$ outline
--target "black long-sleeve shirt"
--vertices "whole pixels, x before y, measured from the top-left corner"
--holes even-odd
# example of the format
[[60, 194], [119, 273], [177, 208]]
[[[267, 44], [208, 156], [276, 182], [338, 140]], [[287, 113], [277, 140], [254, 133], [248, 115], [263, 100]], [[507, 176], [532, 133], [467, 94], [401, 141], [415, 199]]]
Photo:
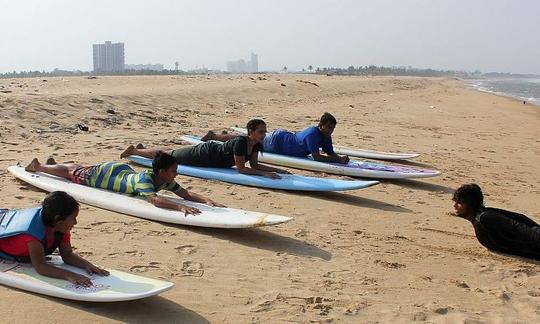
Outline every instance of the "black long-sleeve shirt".
[[524, 215], [496, 208], [484, 208], [476, 215], [472, 221], [475, 231], [476, 236], [481, 244], [490, 250], [540, 260], [540, 225], [531, 219]]

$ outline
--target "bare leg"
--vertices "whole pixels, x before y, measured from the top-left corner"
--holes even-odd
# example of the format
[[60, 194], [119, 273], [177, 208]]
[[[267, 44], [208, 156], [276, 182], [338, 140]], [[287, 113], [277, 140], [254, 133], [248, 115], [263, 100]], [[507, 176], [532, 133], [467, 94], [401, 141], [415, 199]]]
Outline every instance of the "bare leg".
[[229, 133], [225, 131], [222, 131], [221, 134], [216, 133], [216, 132], [211, 130], [204, 136], [200, 139], [203, 141], [213, 140], [225, 142], [235, 137], [242, 135], [238, 133], [234, 132]]
[[65, 178], [70, 180], [72, 174], [75, 169], [82, 167], [81, 165], [72, 163], [68, 164], [55, 164], [53, 165], [41, 164], [35, 157], [25, 169], [26, 171], [33, 172], [41, 172]]
[[141, 145], [143, 144], [139, 144], [135, 148], [132, 144], [121, 153], [120, 158], [124, 158], [131, 155], [137, 155], [151, 159], [152, 159], [160, 152], [166, 152], [170, 154], [171, 154], [171, 150], [158, 149], [154, 148], [143, 148], [145, 147]]

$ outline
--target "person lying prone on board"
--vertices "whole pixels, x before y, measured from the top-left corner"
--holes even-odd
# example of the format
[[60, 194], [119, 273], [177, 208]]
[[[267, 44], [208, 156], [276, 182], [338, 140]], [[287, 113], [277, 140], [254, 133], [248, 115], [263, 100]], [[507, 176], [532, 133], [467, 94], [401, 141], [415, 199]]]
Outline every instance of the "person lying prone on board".
[[[181, 166], [185, 165], [201, 167], [229, 168], [235, 166], [241, 174], [245, 174], [262, 176], [274, 179], [280, 179], [278, 173], [285, 174], [290, 173], [285, 170], [263, 165], [258, 162], [258, 152], [262, 151], [262, 142], [266, 133], [266, 125], [264, 121], [259, 119], [251, 119], [247, 125], [247, 136], [240, 134], [232, 137], [222, 143], [218, 143], [214, 141], [207, 142], [170, 151], [170, 153]], [[132, 155], [137, 155], [152, 159], [160, 152], [164, 151], [163, 149], [151, 148], [145, 148], [141, 143], [135, 147], [131, 145], [119, 156], [122, 158]], [[248, 160], [251, 167], [245, 166]]]
[[171, 191], [181, 198], [217, 207], [224, 207], [224, 206], [200, 195], [189, 191], [183, 188], [174, 180], [177, 174], [177, 161], [170, 155], [160, 151], [153, 160], [152, 168], [139, 172], [134, 171], [129, 165], [123, 163], [109, 162], [91, 166], [84, 166], [72, 163], [64, 164], [57, 164], [53, 161], [49, 164], [41, 164], [35, 157], [24, 170], [32, 172], [43, 172], [68, 179], [75, 183], [92, 187], [99, 188], [121, 193], [139, 195], [147, 198], [147, 200], [157, 207], [171, 209], [194, 215], [200, 214], [201, 210], [155, 195], [161, 190]]
[[79, 211], [79, 204], [74, 198], [62, 191], [57, 191], [47, 194], [41, 206], [27, 209], [11, 210], [0, 210], [0, 258], [21, 262], [30, 262], [37, 272], [44, 276], [63, 279], [77, 285], [88, 287], [93, 285], [90, 278], [70, 271], [58, 268], [46, 262], [46, 255], [50, 255], [58, 248], [64, 263], [84, 269], [90, 274], [96, 274], [102, 276], [108, 276], [109, 272], [94, 265], [72, 251], [70, 230], [77, 224], [77, 218]]
[[[311, 126], [299, 132], [294, 133], [283, 129], [276, 129], [264, 137], [263, 144], [263, 150], [266, 152], [298, 157], [306, 157], [311, 154], [315, 161], [326, 162], [332, 162], [346, 164], [349, 162], [349, 157], [345, 155], [341, 156], [334, 152], [331, 136], [337, 124], [336, 118], [326, 111], [321, 117], [318, 126]], [[216, 131], [209, 131], [201, 140], [212, 140], [225, 141], [237, 135], [237, 133], [220, 133]], [[326, 153], [321, 155], [321, 150]]]
[[453, 196], [454, 206], [456, 216], [466, 219], [472, 223], [478, 241], [489, 250], [501, 253], [510, 254], [533, 259], [540, 260], [540, 225], [533, 220], [522, 214], [496, 208], [488, 208], [484, 206], [483, 198], [483, 194], [480, 187], [475, 184], [465, 184], [456, 190]]

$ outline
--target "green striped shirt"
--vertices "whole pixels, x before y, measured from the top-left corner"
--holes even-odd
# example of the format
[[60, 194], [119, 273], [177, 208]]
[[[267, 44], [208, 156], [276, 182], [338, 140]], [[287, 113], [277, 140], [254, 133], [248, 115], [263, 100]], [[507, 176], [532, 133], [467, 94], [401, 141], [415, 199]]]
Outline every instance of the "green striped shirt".
[[139, 172], [134, 171], [129, 165], [123, 163], [107, 162], [95, 166], [88, 180], [88, 185], [92, 187], [105, 189], [116, 192], [146, 196], [153, 194], [161, 190], [167, 190], [175, 192], [182, 188], [180, 185], [174, 181], [168, 183], [164, 183], [156, 187], [154, 183], [153, 175], [153, 171], [149, 169]]

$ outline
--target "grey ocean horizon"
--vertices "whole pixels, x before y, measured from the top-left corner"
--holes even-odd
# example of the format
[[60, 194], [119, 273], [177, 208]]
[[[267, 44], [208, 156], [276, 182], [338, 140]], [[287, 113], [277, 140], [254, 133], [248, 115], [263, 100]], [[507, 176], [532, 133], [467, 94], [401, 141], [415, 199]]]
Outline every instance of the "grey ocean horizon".
[[469, 82], [474, 89], [481, 91], [512, 98], [539, 106], [540, 106], [540, 78], [518, 78], [504, 79], [480, 79]]

